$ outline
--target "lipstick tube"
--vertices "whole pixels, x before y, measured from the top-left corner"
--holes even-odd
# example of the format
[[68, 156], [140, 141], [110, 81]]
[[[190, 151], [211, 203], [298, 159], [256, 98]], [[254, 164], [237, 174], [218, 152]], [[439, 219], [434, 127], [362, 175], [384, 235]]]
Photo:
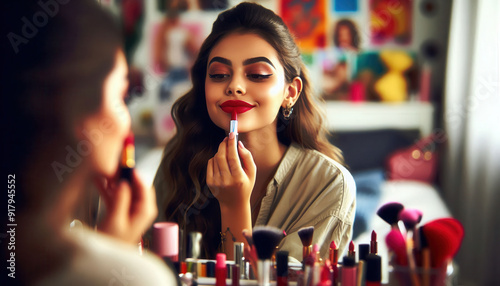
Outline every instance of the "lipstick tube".
[[226, 264], [226, 255], [223, 253], [218, 253], [216, 257], [215, 275], [216, 281], [216, 286], [226, 286], [227, 269]]
[[375, 254], [368, 254], [366, 258], [366, 286], [380, 286], [381, 284], [381, 280], [382, 276], [381, 271], [381, 257]]
[[343, 264], [341, 270], [341, 285], [344, 286], [356, 286], [356, 274], [357, 270], [355, 262], [355, 258], [351, 256], [344, 256], [343, 260]]
[[233, 112], [231, 114], [230, 128], [229, 130], [230, 134], [231, 132], [235, 133], [236, 141], [237, 143], [238, 139], [238, 125], [237, 116], [237, 112], [233, 110]]
[[371, 234], [370, 249], [370, 253], [372, 254], [376, 254], [378, 253], [378, 249], [377, 236], [376, 232], [373, 230]]
[[289, 252], [287, 251], [278, 251], [276, 254], [276, 262], [277, 282], [276, 286], [287, 286], [288, 284], [288, 260]]
[[131, 132], [124, 141], [120, 163], [120, 177], [125, 179], [129, 181], [131, 180], [132, 172], [132, 171], [135, 166], [135, 151], [134, 136]]

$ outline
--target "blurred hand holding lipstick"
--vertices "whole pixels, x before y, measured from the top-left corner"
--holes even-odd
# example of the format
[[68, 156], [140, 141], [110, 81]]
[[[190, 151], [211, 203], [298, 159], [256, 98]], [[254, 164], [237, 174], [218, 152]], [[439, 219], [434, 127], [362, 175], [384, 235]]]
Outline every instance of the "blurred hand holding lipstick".
[[133, 136], [131, 135], [125, 139], [121, 158], [116, 174], [113, 178], [95, 178], [94, 183], [98, 189], [105, 206], [105, 213], [98, 225], [98, 229], [102, 232], [134, 245], [141, 241], [141, 236], [146, 229], [151, 225], [157, 214], [157, 210], [155, 192], [145, 185], [134, 168], [135, 164], [134, 153], [134, 143]]

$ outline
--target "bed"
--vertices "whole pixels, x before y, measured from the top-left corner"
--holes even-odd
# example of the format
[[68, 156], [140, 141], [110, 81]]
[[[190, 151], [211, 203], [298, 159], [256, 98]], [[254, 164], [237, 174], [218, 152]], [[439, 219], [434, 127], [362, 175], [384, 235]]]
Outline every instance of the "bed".
[[327, 102], [326, 108], [329, 127], [332, 131], [329, 140], [342, 150], [347, 164], [355, 180], [357, 187], [357, 208], [354, 226], [353, 240], [356, 246], [370, 243], [372, 230], [377, 233], [379, 254], [382, 258], [383, 283], [388, 283], [388, 252], [385, 242], [385, 238], [390, 229], [388, 224], [375, 214], [378, 208], [388, 202], [400, 202], [407, 208], [419, 209], [423, 214], [421, 224], [438, 218], [451, 217], [449, 209], [441, 198], [439, 189], [435, 184], [412, 180], [389, 180], [387, 174], [387, 160], [390, 155], [397, 151], [411, 146], [421, 138], [430, 135], [433, 129], [432, 121], [434, 109], [430, 103], [406, 103], [399, 105], [393, 105], [374, 103], [353, 104], [344, 102]]

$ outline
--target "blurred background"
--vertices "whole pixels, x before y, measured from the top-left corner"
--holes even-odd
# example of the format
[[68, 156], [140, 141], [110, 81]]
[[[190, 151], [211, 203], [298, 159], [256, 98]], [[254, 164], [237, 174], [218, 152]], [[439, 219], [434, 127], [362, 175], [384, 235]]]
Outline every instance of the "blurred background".
[[[417, 145], [424, 154], [430, 150], [433, 159], [431, 163], [422, 163], [414, 156], [404, 161], [411, 171], [407, 179], [416, 179], [431, 185], [444, 203], [447, 212], [461, 221], [465, 229], [463, 244], [455, 259], [459, 267], [458, 285], [500, 285], [500, 249], [496, 240], [499, 236], [500, 216], [494, 211], [500, 200], [500, 169], [499, 28], [500, 8], [497, 0], [458, 1], [437, 0], [262, 0], [256, 2], [273, 10], [283, 18], [296, 38], [312, 76], [317, 97], [321, 100], [327, 114], [329, 127], [333, 133], [331, 140], [345, 151], [346, 161], [353, 173], [382, 168], [385, 181], [393, 178], [405, 165], [388, 165], [387, 160], [395, 157], [394, 153]], [[125, 46], [130, 68], [130, 110], [137, 143], [137, 161], [150, 169], [146, 174], [152, 180], [163, 147], [176, 130], [169, 112], [173, 102], [190, 88], [190, 66], [218, 13], [240, 2], [231, 0], [101, 0], [102, 4], [111, 10], [121, 21], [126, 38]], [[381, 195], [374, 194], [367, 202], [373, 212]], [[424, 177], [412, 178], [416, 173], [428, 172]], [[416, 199], [425, 205], [427, 197], [421, 196]], [[429, 139], [422, 144], [421, 138]]]
[[[444, 79], [451, 10], [451, 0], [434, 1], [386, 0], [360, 1], [320, 0], [309, 1], [293, 0], [262, 0], [257, 2], [273, 10], [283, 18], [296, 38], [312, 76], [318, 97], [330, 101], [340, 102], [399, 103], [403, 106], [427, 113], [430, 126], [437, 126], [443, 102]], [[154, 144], [163, 145], [171, 136], [173, 129], [168, 110], [172, 102], [190, 88], [189, 70], [198, 48], [211, 29], [211, 25], [219, 12], [240, 2], [227, 0], [154, 0], [150, 1], [132, 0], [108, 1], [102, 0], [102, 4], [107, 6], [121, 18], [126, 38], [126, 49], [131, 71], [131, 94], [134, 98], [130, 105], [136, 136], [154, 138]]]

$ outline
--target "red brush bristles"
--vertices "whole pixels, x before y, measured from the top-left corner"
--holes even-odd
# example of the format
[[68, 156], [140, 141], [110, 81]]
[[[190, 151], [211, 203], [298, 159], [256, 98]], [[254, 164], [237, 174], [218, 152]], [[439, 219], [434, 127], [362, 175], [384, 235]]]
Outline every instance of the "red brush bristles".
[[438, 268], [443, 267], [446, 262], [453, 258], [459, 249], [464, 235], [464, 228], [458, 220], [451, 218], [443, 218], [431, 221], [421, 227], [425, 239], [430, 250], [431, 260], [431, 266], [434, 268]]
[[237, 113], [234, 109], [231, 114], [231, 120], [237, 120]]

